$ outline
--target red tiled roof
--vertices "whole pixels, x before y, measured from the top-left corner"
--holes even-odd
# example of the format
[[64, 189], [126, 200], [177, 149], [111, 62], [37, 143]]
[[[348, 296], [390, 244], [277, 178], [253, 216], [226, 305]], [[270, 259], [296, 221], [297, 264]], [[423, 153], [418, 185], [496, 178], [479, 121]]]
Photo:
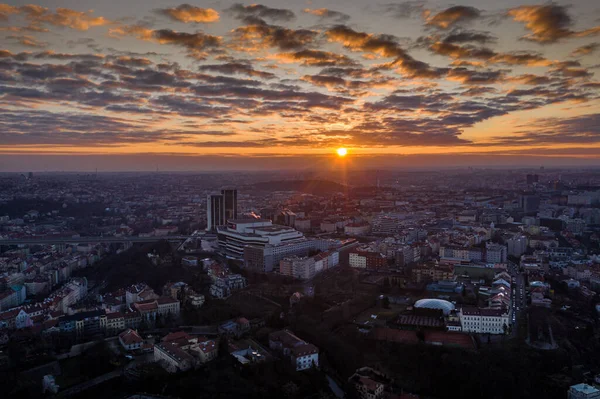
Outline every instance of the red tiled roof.
[[14, 318], [19, 314], [21, 309], [20, 308], [16, 308], [2, 313], [0, 313], [0, 320], [6, 320]]
[[304, 345], [299, 345], [292, 348], [291, 350], [295, 357], [310, 355], [311, 354], [319, 353], [319, 351], [317, 347], [311, 344], [302, 344]]
[[119, 333], [119, 338], [124, 345], [129, 345], [133, 344], [142, 343], [143, 341], [142, 337], [135, 331], [131, 329], [128, 329], [120, 334]]
[[106, 314], [107, 320], [111, 320], [121, 318], [125, 317], [124, 316], [121, 312], [114, 312], [112, 313], [108, 313]]
[[192, 338], [187, 333], [183, 331], [179, 331], [179, 332], [170, 333], [163, 337], [162, 342], [167, 342], [176, 341], [182, 339], [190, 340], [188, 339]]
[[204, 353], [208, 353], [213, 351], [217, 349], [216, 342], [213, 340], [208, 340], [199, 343], [199, 347]]
[[157, 303], [160, 305], [171, 304], [178, 303], [179, 301], [170, 297], [164, 296], [165, 297], [160, 297], [156, 299]]
[[141, 312], [146, 311], [150, 311], [157, 310], [158, 308], [157, 302], [154, 300], [150, 301], [149, 301], [134, 303], [133, 305], [137, 310]]
[[359, 376], [358, 381], [362, 385], [366, 387], [368, 389], [372, 391], [376, 391], [377, 390], [379, 386], [384, 385], [368, 377], [363, 376]]

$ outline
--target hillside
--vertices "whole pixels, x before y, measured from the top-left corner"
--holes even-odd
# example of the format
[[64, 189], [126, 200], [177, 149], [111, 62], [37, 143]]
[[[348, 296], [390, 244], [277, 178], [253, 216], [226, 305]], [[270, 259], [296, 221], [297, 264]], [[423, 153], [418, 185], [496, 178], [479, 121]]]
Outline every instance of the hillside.
[[[180, 261], [172, 251], [168, 242], [163, 240], [156, 243], [140, 246], [135, 246], [119, 254], [109, 256], [91, 267], [77, 271], [74, 275], [84, 276], [91, 280], [100, 281], [105, 281], [104, 291], [108, 292], [140, 282], [145, 282], [158, 292], [162, 291], [162, 286], [168, 281], [191, 281], [193, 277], [190, 271], [182, 267]], [[147, 256], [148, 252], [159, 254], [161, 258], [170, 257], [172, 261], [158, 266], [154, 265]]]

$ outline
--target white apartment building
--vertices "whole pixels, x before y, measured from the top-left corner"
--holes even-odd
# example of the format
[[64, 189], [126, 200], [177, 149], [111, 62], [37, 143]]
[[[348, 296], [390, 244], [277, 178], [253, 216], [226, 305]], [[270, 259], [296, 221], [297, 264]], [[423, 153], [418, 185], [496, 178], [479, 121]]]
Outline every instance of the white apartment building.
[[313, 278], [315, 275], [315, 257], [299, 257], [295, 256], [286, 258], [280, 261], [280, 274], [289, 276], [300, 279], [307, 280]]
[[317, 347], [304, 341], [288, 330], [281, 330], [269, 334], [269, 347], [273, 350], [280, 352], [285, 356], [289, 356], [297, 371], [304, 370], [319, 366], [319, 351]]
[[300, 345], [291, 349], [291, 359], [293, 363], [296, 367], [296, 371], [304, 370], [319, 366], [319, 351], [317, 347], [311, 344], [307, 344], [303, 345]]
[[186, 371], [193, 367], [194, 363], [194, 359], [192, 355], [189, 354], [175, 344], [170, 342], [158, 344], [154, 344], [154, 361], [159, 363], [169, 372]]
[[486, 243], [485, 259], [487, 263], [506, 263], [507, 259], [507, 248], [503, 245], [498, 244]]
[[509, 314], [508, 311], [497, 309], [490, 309], [470, 307], [464, 307], [459, 310], [459, 315], [461, 326], [463, 332], [469, 332], [481, 334], [504, 334], [506, 329], [510, 324]]

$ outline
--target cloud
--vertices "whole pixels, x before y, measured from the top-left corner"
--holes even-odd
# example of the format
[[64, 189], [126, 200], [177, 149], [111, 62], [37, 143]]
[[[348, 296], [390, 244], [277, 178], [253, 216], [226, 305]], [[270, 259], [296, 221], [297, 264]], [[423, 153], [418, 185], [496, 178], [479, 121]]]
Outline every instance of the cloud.
[[305, 75], [302, 79], [315, 85], [327, 87], [342, 86], [346, 87], [348, 82], [344, 79], [339, 77], [332, 76], [318, 75]]
[[530, 74], [521, 75], [514, 77], [510, 78], [511, 81], [516, 82], [520, 84], [537, 86], [549, 84], [553, 82], [553, 79], [547, 76], [542, 76]]
[[340, 23], [344, 23], [350, 20], [350, 16], [344, 13], [324, 8], [314, 9], [307, 8], [303, 10], [306, 13], [314, 15], [319, 17], [324, 20], [324, 19], [328, 19]]
[[[518, 65], [534, 67], [548, 67], [557, 64], [549, 60], [539, 53], [524, 51], [516, 51], [504, 53], [498, 53], [491, 49], [486, 47], [477, 47], [470, 45], [459, 45], [444, 41], [433, 42], [428, 46], [429, 50], [436, 54], [443, 55], [457, 60], [470, 59], [482, 60], [490, 64], [495, 64]], [[455, 62], [453, 65], [457, 65]]]
[[486, 71], [477, 71], [466, 69], [468, 68], [459, 67], [450, 70], [447, 76], [447, 80], [455, 81], [459, 82], [463, 84], [472, 85], [493, 84], [497, 83], [504, 78], [504, 72], [500, 71], [494, 71], [490, 70]]
[[567, 7], [551, 3], [552, 4], [529, 6], [522, 6], [508, 10], [508, 15], [516, 21], [525, 23], [526, 28], [531, 32], [523, 37], [523, 39], [543, 44], [554, 43], [562, 39], [577, 37], [582, 37], [600, 34], [600, 26], [581, 31], [575, 31], [571, 29], [573, 22], [567, 11]]
[[18, 7], [18, 13], [24, 15], [25, 19], [29, 21], [34, 26], [42, 24], [47, 24], [59, 27], [66, 27], [77, 30], [86, 31], [95, 26], [103, 26], [111, 24], [112, 22], [103, 17], [96, 17], [92, 15], [93, 11], [82, 12], [66, 8], [57, 8], [54, 12], [44, 7], [30, 4]]
[[361, 51], [375, 54], [387, 58], [395, 58], [395, 60], [387, 64], [381, 66], [381, 68], [388, 69], [397, 68], [399, 72], [409, 77], [432, 78], [438, 78], [443, 75], [443, 71], [429, 66], [428, 64], [414, 59], [400, 46], [395, 37], [388, 35], [377, 35], [356, 31], [344, 25], [339, 25], [326, 31], [325, 34], [329, 41], [341, 43], [346, 48], [356, 51]]
[[209, 35], [202, 32], [191, 33], [179, 32], [168, 29], [161, 29], [159, 30], [155, 30], [152, 35], [155, 40], [162, 44], [171, 44], [185, 47], [192, 50], [199, 50], [212, 47], [219, 47], [221, 43], [221, 38], [216, 36]]
[[17, 7], [6, 4], [0, 4], [0, 21], [4, 21], [8, 20], [10, 15], [19, 13], [19, 8]]
[[384, 4], [382, 7], [385, 12], [391, 15], [396, 18], [402, 19], [411, 18], [418, 16], [423, 13], [424, 9], [425, 2], [417, 0], [418, 1], [407, 1], [400, 3], [396, 3]]
[[277, 59], [289, 62], [299, 62], [304, 66], [324, 67], [333, 66], [357, 66], [358, 63], [345, 55], [319, 50], [311, 50], [307, 49], [291, 53], [281, 53], [276, 55]]
[[595, 53], [599, 48], [600, 50], [600, 43], [593, 43], [579, 47], [572, 52], [571, 55], [575, 57], [579, 57], [589, 55]]
[[38, 110], [17, 111], [4, 109], [0, 109], [0, 141], [5, 145], [32, 146], [67, 146], [71, 147], [97, 145], [113, 147], [128, 144], [150, 143], [162, 140], [180, 140], [188, 136], [194, 135], [194, 132], [159, 130], [150, 130], [141, 123], [135, 123], [119, 118], [70, 112], [66, 113], [56, 113]]
[[[359, 29], [336, 22], [347, 20], [345, 14], [326, 9], [306, 9], [302, 20], [322, 19], [321, 23], [308, 29], [291, 22], [293, 13], [264, 6], [236, 6], [226, 12], [236, 18], [214, 32], [230, 30], [221, 37], [188, 25], [173, 31], [173, 20], [192, 23], [197, 6], [183, 5], [153, 11], [168, 18], [143, 18], [138, 22], [126, 16], [106, 27], [112, 38], [132, 37], [142, 41], [139, 52], [119, 50], [128, 43], [114, 41], [114, 47], [97, 44], [104, 32], [60, 34], [66, 46], [42, 49], [19, 47], [0, 50], [0, 141], [20, 146], [94, 146], [151, 143], [196, 147], [213, 147], [282, 148], [345, 145], [360, 147], [411, 146], [478, 146], [484, 136], [476, 134], [473, 142], [462, 137], [464, 131], [488, 119], [561, 103], [576, 115], [587, 107], [591, 109], [600, 97], [600, 84], [591, 78], [595, 68], [559, 52], [535, 52], [505, 37], [467, 27], [466, 23], [484, 18], [483, 11], [471, 13], [449, 9], [434, 14], [425, 10], [422, 2], [411, 2], [387, 6], [390, 14], [420, 16], [426, 24], [423, 37], [403, 38]], [[0, 7], [0, 13], [35, 29], [56, 26], [43, 20], [56, 13], [38, 5], [13, 8]], [[585, 44], [574, 50], [575, 57], [598, 52], [597, 43]], [[429, 55], [428, 63], [415, 58], [425, 50], [442, 57]], [[7, 30], [15, 42], [27, 31]], [[581, 34], [568, 22], [565, 28], [573, 38]], [[182, 51], [196, 60], [175, 58]], [[91, 10], [86, 12], [87, 17], [97, 18]], [[80, 118], [81, 114], [104, 118]], [[82, 51], [65, 51], [68, 46]], [[32, 34], [34, 38], [53, 37]], [[56, 129], [45, 128], [55, 123]]]
[[481, 16], [481, 12], [476, 8], [468, 6], [454, 6], [431, 16], [431, 12], [426, 17], [426, 25], [442, 29], [448, 29], [458, 25], [464, 24], [473, 21]]
[[524, 129], [508, 137], [496, 137], [492, 138], [491, 143], [499, 145], [534, 145], [557, 144], [591, 144], [600, 143], [600, 114], [588, 114], [569, 118], [546, 118], [528, 121], [527, 125], [521, 125], [520, 128]]
[[252, 51], [272, 47], [278, 48], [282, 50], [300, 50], [313, 43], [317, 36], [318, 32], [306, 29], [298, 29], [296, 30], [274, 25], [271, 25], [260, 19], [252, 19], [250, 24], [236, 28], [233, 32], [236, 39], [240, 42], [234, 49], [245, 51]]
[[448, 34], [443, 40], [444, 43], [460, 43], [458, 44], [473, 42], [484, 44], [496, 42], [497, 38], [488, 32], [475, 31], [469, 30], [454, 30]]
[[232, 74], [240, 74], [267, 79], [273, 79], [276, 75], [272, 73], [260, 71], [254, 69], [251, 64], [247, 63], [239, 62], [228, 62], [230, 63], [203, 65], [198, 68], [202, 71], [207, 71], [218, 72], [231, 75]]
[[153, 64], [153, 62], [146, 58], [127, 56], [119, 56], [113, 58], [115, 63], [121, 65], [132, 67], [145, 67]]
[[177, 7], [160, 9], [155, 10], [157, 13], [168, 17], [176, 21], [187, 23], [204, 23], [217, 22], [219, 19], [219, 14], [216, 10], [209, 8], [202, 8], [186, 4], [182, 4]]
[[245, 19], [249, 17], [262, 18], [266, 18], [275, 21], [290, 22], [296, 18], [295, 14], [291, 10], [283, 9], [278, 9], [258, 4], [254, 4], [246, 6], [238, 3], [226, 10], [238, 19]]
[[124, 25], [109, 30], [109, 36], [117, 38], [129, 35], [137, 37], [139, 40], [152, 41], [162, 44], [168, 44], [183, 47], [188, 50], [188, 55], [200, 59], [204, 58], [203, 50], [213, 50], [222, 46], [222, 38], [217, 36], [210, 35], [200, 31], [193, 33], [174, 31], [170, 29], [163, 29], [153, 30], [140, 25]]
[[24, 46], [31, 47], [40, 48], [47, 47], [49, 43], [47, 42], [40, 41], [36, 38], [30, 35], [10, 35], [5, 37], [8, 38], [6, 39], [13, 40]]

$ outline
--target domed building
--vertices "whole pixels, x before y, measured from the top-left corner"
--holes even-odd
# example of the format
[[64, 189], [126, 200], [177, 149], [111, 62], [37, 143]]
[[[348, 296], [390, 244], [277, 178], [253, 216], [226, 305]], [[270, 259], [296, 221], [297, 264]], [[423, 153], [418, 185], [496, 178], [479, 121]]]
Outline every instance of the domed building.
[[447, 316], [451, 311], [455, 310], [455, 306], [450, 302], [445, 300], [429, 298], [427, 299], [422, 299], [415, 302], [414, 307], [416, 308], [420, 308], [435, 309], [442, 310], [444, 315]]

